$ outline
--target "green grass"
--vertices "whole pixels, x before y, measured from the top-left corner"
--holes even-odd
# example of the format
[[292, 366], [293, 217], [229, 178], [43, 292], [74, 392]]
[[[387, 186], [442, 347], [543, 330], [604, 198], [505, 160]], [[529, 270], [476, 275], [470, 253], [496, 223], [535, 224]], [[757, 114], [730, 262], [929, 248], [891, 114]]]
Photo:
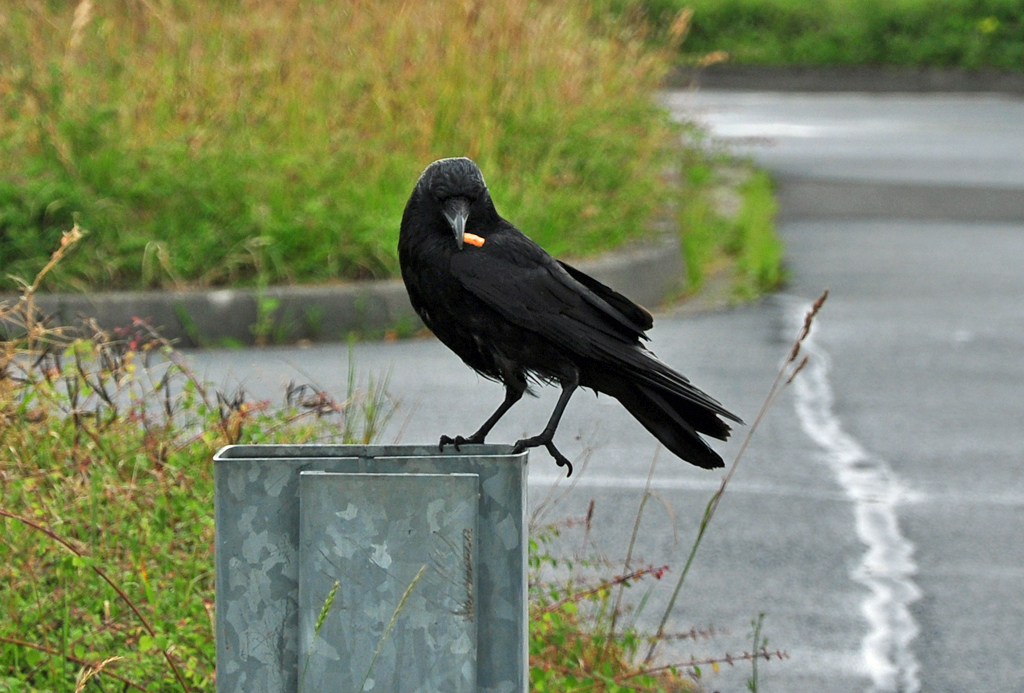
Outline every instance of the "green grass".
[[2, 429], [0, 512], [4, 541], [0, 546], [0, 610], [0, 691], [72, 691], [80, 678], [111, 656], [121, 657], [108, 670], [146, 690], [214, 690], [213, 486], [211, 456], [220, 445], [238, 442], [365, 441], [387, 415], [389, 405], [380, 388], [353, 388], [343, 403], [307, 390], [279, 406], [216, 393], [195, 378], [164, 342], [141, 333], [117, 340], [75, 340], [48, 351], [7, 348], [0, 390]]
[[90, 236], [47, 280], [46, 289], [77, 290], [327, 282], [395, 275], [399, 219], [410, 190], [426, 163], [443, 156], [467, 155], [480, 162], [501, 211], [556, 255], [587, 255], [648, 234], [648, 219], [670, 196], [660, 174], [670, 162], [674, 128], [651, 98], [671, 60], [666, 52], [646, 46], [636, 32], [571, 0], [465, 3], [460, 0], [428, 0], [419, 3], [230, 1], [81, 2], [14, 3], [0, 11], [0, 267], [0, 291], [15, 288], [7, 275], [34, 276], [63, 230], [77, 220]]
[[[341, 402], [308, 387], [290, 386], [280, 405], [246, 399], [241, 393], [221, 393], [197, 379], [171, 346], [141, 323], [122, 335], [82, 338], [47, 330], [32, 305], [39, 278], [17, 303], [0, 305], [0, 320], [9, 336], [0, 343], [0, 519], [4, 540], [0, 544], [0, 691], [77, 691], [91, 675], [108, 690], [213, 690], [215, 665], [212, 453], [225, 444], [252, 442], [369, 442], [393, 411], [382, 381], [359, 381], [350, 365], [348, 391]], [[75, 243], [76, 232], [70, 232], [53, 258], [59, 262]]]
[[687, 268], [687, 290], [691, 293], [699, 292], [710, 275], [724, 272], [730, 274], [731, 300], [742, 301], [779, 289], [785, 281], [783, 266], [783, 246], [775, 232], [774, 221], [777, 209], [772, 183], [768, 175], [740, 162], [717, 158], [701, 158], [690, 163], [683, 187], [685, 199], [678, 213]]
[[667, 27], [682, 8], [692, 8], [693, 14], [689, 32], [683, 45], [688, 62], [715, 51], [727, 51], [732, 62], [744, 64], [829, 66], [840, 65], [919, 66], [974, 69], [985, 68], [1019, 71], [1024, 69], [1024, 0], [622, 0], [611, 3], [615, 11], [640, 14], [658, 27]]

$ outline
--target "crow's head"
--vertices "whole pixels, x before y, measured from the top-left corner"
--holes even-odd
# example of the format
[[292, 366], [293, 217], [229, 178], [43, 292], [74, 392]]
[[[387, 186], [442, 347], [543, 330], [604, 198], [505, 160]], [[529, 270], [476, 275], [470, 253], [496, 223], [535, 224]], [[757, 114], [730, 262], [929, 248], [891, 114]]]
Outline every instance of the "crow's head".
[[485, 235], [472, 233], [466, 229], [469, 225], [478, 230], [492, 227], [498, 217], [480, 169], [471, 159], [461, 157], [438, 160], [428, 166], [417, 183], [410, 204], [416, 203], [431, 212], [442, 216], [453, 234], [458, 248], [462, 249], [464, 242], [482, 246]]

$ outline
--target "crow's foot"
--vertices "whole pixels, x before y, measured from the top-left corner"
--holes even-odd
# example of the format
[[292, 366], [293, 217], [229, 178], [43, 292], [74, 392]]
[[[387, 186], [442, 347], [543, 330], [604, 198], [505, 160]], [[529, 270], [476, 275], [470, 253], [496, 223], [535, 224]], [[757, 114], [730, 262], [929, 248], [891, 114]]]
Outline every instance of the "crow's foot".
[[460, 435], [453, 438], [446, 435], [441, 435], [439, 442], [439, 451], [443, 452], [445, 445], [453, 445], [456, 451], [460, 451], [460, 445], [477, 444], [481, 444], [485, 441], [483, 436], [477, 436], [475, 434], [467, 438]]
[[552, 440], [552, 436], [547, 436], [543, 434], [517, 441], [512, 451], [512, 454], [517, 454], [528, 448], [544, 446], [555, 460], [558, 467], [567, 467], [567, 477], [571, 476], [573, 471], [573, 467], [570, 461], [557, 450]]

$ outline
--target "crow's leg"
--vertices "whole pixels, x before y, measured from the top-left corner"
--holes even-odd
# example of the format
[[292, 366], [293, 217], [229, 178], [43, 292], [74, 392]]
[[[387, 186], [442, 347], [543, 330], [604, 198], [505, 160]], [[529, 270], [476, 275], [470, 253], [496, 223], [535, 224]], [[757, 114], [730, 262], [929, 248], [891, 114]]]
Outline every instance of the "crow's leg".
[[570, 380], [562, 381], [562, 391], [554, 410], [545, 428], [539, 435], [517, 441], [513, 449], [513, 455], [529, 448], [544, 446], [555, 460], [559, 467], [567, 467], [567, 477], [572, 475], [573, 467], [569, 460], [557, 450], [553, 443], [553, 437], [565, 408], [574, 391], [578, 386], [578, 373]]
[[475, 433], [468, 437], [458, 436], [452, 438], [446, 435], [442, 435], [439, 442], [439, 450], [443, 451], [444, 446], [450, 444], [458, 451], [463, 444], [483, 444], [486, 436], [507, 411], [522, 398], [525, 390], [525, 382], [522, 389], [506, 384], [505, 398], [496, 410]]

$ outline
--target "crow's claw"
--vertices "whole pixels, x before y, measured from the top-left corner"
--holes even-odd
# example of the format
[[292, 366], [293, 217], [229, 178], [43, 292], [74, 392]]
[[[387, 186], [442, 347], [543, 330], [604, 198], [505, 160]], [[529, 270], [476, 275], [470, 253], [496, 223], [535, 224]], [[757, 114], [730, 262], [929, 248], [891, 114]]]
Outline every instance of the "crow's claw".
[[545, 446], [556, 462], [557, 466], [562, 467], [567, 467], [567, 478], [572, 476], [573, 470], [573, 466], [571, 462], [555, 448], [554, 443], [549, 443]]
[[512, 454], [517, 454], [528, 448], [544, 446], [554, 459], [559, 467], [567, 467], [567, 478], [571, 476], [573, 471], [573, 466], [569, 460], [557, 450], [552, 440], [548, 439], [542, 433], [542, 435], [517, 441], [512, 451]]
[[453, 438], [446, 435], [442, 435], [439, 441], [439, 451], [443, 452], [445, 445], [452, 445], [458, 453], [461, 451], [459, 446], [463, 445], [483, 443], [483, 440], [477, 440], [475, 435], [467, 438], [460, 435]]

